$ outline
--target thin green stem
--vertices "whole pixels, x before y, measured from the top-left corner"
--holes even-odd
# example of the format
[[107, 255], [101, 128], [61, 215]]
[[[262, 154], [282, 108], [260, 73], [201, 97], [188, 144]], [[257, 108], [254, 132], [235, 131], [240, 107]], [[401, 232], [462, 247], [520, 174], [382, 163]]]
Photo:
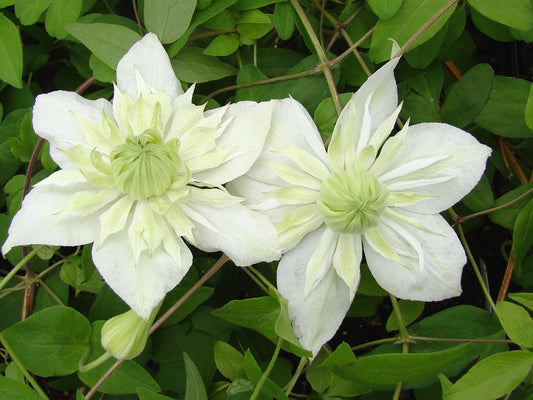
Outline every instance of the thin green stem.
[[351, 347], [351, 350], [354, 351], [361, 350], [370, 347], [388, 343], [397, 343], [400, 339], [397, 337], [393, 337], [391, 338], [387, 338], [379, 339], [365, 343]]
[[281, 337], [278, 340], [277, 344], [271, 359], [267, 367], [258, 382], [249, 400], [256, 400], [259, 395], [263, 386], [271, 372], [273, 368], [279, 354], [283, 340]]
[[262, 273], [258, 271], [255, 267], [250, 266], [250, 267], [247, 268], [259, 279], [260, 279], [263, 284], [268, 288], [277, 292], [277, 288], [267, 279], [266, 279]]
[[33, 258], [39, 251], [43, 246], [44, 245], [40, 245], [38, 246], [37, 246], [30, 252], [16, 265], [14, 267], [4, 278], [0, 283], [0, 289], [1, 291], [4, 287], [19, 270], [25, 266], [27, 262]]
[[119, 359], [105, 372], [85, 396], [85, 400], [90, 400], [97, 392], [100, 387], [109, 377], [124, 361], [123, 359]]
[[27, 370], [15, 354], [13, 350], [9, 345], [1, 333], [0, 334], [0, 341], [7, 352], [13, 361], [19, 368], [22, 372], [25, 377], [37, 393], [44, 399], [49, 400], [48, 396], [46, 394], [38, 384], [33, 377]]
[[317, 53], [317, 55], [321, 63], [321, 67], [327, 82], [336, 110], [339, 115], [342, 110], [342, 107], [338, 95], [336, 87], [328, 60], [319, 40], [314, 31], [304, 11], [297, 0], [289, 0], [302, 22]]
[[401, 339], [403, 343], [404, 341], [408, 341], [409, 337], [401, 312], [398, 302], [395, 296], [394, 296], [390, 294], [389, 295], [393, 309], [394, 314], [398, 322], [400, 335], [400, 339]]
[[499, 210], [504, 209], [518, 202], [524, 198], [532, 194], [533, 192], [533, 187], [516, 198], [508, 202], [498, 206], [491, 208], [478, 212], [465, 216], [457, 216], [456, 219], [458, 223], [461, 223], [479, 216], [482, 216]]
[[411, 36], [408, 40], [394, 56], [394, 58], [402, 56], [413, 43], [423, 34], [428, 30], [430, 26], [434, 24], [442, 15], [456, 3], [460, 0], [451, 0], [427, 21], [415, 34]]
[[413, 341], [425, 341], [444, 342], [467, 343], [505, 343], [510, 344], [515, 342], [507, 339], [474, 339], [452, 338], [425, 337], [413, 335], [410, 335], [409, 338]]
[[258, 277], [256, 277], [254, 273], [248, 268], [243, 268], [244, 272], [251, 278], [262, 291], [268, 294], [268, 289], [261, 281]]
[[306, 357], [302, 357], [299, 363], [295, 372], [288, 383], [287, 384], [285, 389], [285, 393], [288, 397], [290, 395], [303, 370], [303, 369], [306, 364], [308, 360]]
[[[467, 242], [462, 226], [459, 223], [456, 227], [461, 241], [464, 248], [467, 254], [467, 256], [473, 268], [480, 285], [484, 293], [487, 300], [496, 314], [496, 306], [493, 300], [482, 276], [480, 270]], [[458, 216], [452, 208], [450, 208], [449, 212], [453, 219], [456, 220]]]

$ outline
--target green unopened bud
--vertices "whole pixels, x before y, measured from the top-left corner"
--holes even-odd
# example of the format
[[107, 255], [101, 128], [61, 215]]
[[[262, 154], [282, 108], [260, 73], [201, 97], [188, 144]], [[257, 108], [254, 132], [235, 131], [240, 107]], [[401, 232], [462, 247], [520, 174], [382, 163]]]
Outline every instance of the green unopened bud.
[[112, 356], [118, 359], [133, 359], [143, 351], [147, 341], [152, 321], [143, 319], [131, 310], [125, 313], [120, 314], [108, 320], [103, 326], [101, 332], [101, 344]]
[[388, 196], [388, 191], [373, 175], [362, 169], [355, 169], [332, 174], [321, 186], [318, 207], [327, 225], [336, 232], [361, 234], [368, 229], [377, 225], [381, 214], [385, 209], [385, 202]]
[[116, 184], [122, 191], [129, 194], [132, 199], [138, 200], [161, 195], [166, 192], [179, 174], [182, 167], [176, 143], [164, 143], [158, 133], [152, 129], [148, 129], [142, 134], [129, 139], [123, 144], [116, 147], [110, 154], [111, 166]]

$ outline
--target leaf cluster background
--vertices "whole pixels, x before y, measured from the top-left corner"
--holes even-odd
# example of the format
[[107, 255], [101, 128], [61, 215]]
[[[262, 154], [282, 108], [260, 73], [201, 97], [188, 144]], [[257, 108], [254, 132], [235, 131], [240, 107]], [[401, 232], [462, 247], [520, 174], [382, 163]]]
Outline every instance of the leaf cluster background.
[[[485, 174], [474, 190], [447, 214], [467, 250], [469, 261], [463, 272], [463, 295], [443, 302], [427, 304], [388, 297], [364, 267], [357, 296], [339, 333], [310, 364], [306, 352], [299, 348], [288, 319], [286, 302], [268, 287], [275, 282], [275, 263], [240, 269], [228, 264], [208, 280], [205, 276], [218, 258], [196, 251], [194, 265], [181, 284], [166, 296], [160, 315], [179, 302], [179, 307], [151, 336], [144, 352], [135, 359], [116, 364], [113, 359], [88, 372], [79, 372], [79, 362], [90, 362], [102, 354], [99, 335], [103, 322], [128, 308], [103, 282], [91, 260], [90, 245], [79, 248], [38, 247], [12, 250], [1, 264], [0, 299], [0, 399], [212, 399], [217, 400], [310, 398], [327, 399], [530, 399], [533, 331], [530, 314], [533, 309], [533, 185], [532, 181], [533, 113], [533, 3], [528, 0], [377, 0], [360, 1], [302, 0], [0, 0], [0, 202], [0, 240], [4, 242], [9, 224], [28, 188], [57, 169], [42, 141], [33, 133], [31, 109], [36, 95], [58, 89], [82, 92], [88, 98], [112, 97], [116, 64], [129, 48], [148, 31], [156, 33], [166, 48], [179, 81], [196, 85], [194, 103], [207, 103], [207, 108], [243, 100], [261, 101], [290, 96], [304, 104], [327, 142], [337, 118], [337, 105], [342, 105], [379, 65], [390, 58], [393, 38], [402, 48], [403, 58], [396, 72], [404, 122], [442, 121], [466, 130], [493, 149]], [[25, 267], [15, 276], [8, 275], [14, 266]], [[487, 299], [497, 302], [495, 310]]]

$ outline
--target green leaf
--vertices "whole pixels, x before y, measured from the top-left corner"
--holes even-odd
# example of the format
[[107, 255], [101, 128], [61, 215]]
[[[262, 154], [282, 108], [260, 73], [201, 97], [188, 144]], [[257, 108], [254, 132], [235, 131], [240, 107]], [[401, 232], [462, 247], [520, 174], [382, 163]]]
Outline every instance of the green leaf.
[[[398, 304], [399, 306], [403, 321], [406, 327], [407, 326], [418, 318], [424, 310], [425, 303], [418, 301], [400, 300]], [[386, 323], [386, 330], [389, 332], [393, 331], [398, 330], [400, 326], [394, 311], [392, 311]]]
[[42, 400], [42, 398], [33, 390], [28, 386], [24, 384], [0, 375], [0, 398], [8, 400]]
[[530, 91], [531, 83], [521, 79], [509, 77], [495, 76], [489, 98], [485, 106], [482, 111], [475, 120], [478, 125], [498, 135], [514, 138], [526, 138], [533, 137], [533, 130], [529, 129], [525, 121], [525, 111]]
[[480, 211], [488, 209], [494, 206], [494, 198], [491, 186], [489, 181], [486, 175], [484, 174], [478, 183], [474, 188], [462, 201], [465, 205], [473, 211]]
[[517, 270], [517, 274], [522, 268], [522, 263], [527, 253], [533, 245], [533, 198], [527, 204], [520, 212], [517, 217], [514, 225], [513, 234], [513, 252], [515, 267]]
[[505, 42], [513, 41], [514, 39], [511, 34], [509, 27], [498, 23], [492, 20], [487, 18], [478, 12], [474, 9], [470, 9], [470, 14], [472, 21], [477, 28], [483, 33], [489, 37], [493, 39], [498, 41]]
[[468, 0], [468, 4], [477, 11], [486, 17], [501, 24], [523, 31], [527, 31], [533, 29], [533, 8], [529, 0], [507, 0], [503, 3], [498, 0]]
[[265, 14], [258, 10], [253, 10], [249, 11], [245, 11], [238, 20], [237, 29], [240, 35], [241, 42], [248, 45], [254, 44], [255, 40], [260, 38], [267, 34], [272, 29], [273, 25], [272, 16]]
[[527, 311], [522, 307], [506, 301], [501, 301], [497, 303], [497, 314], [506, 333], [511, 340], [521, 346], [529, 348], [533, 347], [533, 322]]
[[46, 31], [52, 36], [59, 39], [64, 39], [67, 35], [66, 25], [77, 21], [81, 11], [82, 5], [82, 0], [52, 0], [47, 12], [45, 22]]
[[189, 36], [197, 27], [220, 13], [235, 3], [238, 0], [217, 0], [211, 4], [208, 8], [196, 12], [193, 17], [188, 29], [185, 33], [181, 38], [170, 45], [167, 50], [169, 57], [173, 58], [185, 45]]
[[101, 82], [106, 82], [110, 83], [116, 81], [116, 74], [114, 69], [113, 69], [94, 54], [91, 54], [89, 61], [89, 66], [93, 74], [94, 78]]
[[[533, 195], [533, 193], [530, 193], [519, 200], [504, 208], [489, 214], [489, 219], [493, 222], [502, 226], [508, 229], [513, 229], [517, 217], [521, 210], [526, 206]], [[495, 200], [494, 207], [502, 206], [513, 201], [533, 188], [533, 182], [529, 182], [514, 189]]]
[[533, 85], [530, 85], [530, 89], [525, 111], [525, 117], [526, 123], [529, 129], [533, 130]]
[[337, 373], [344, 378], [367, 384], [374, 386], [388, 386], [397, 384], [399, 382], [409, 382], [418, 381], [434, 377], [436, 381], [436, 375], [447, 368], [462, 360], [471, 351], [471, 344], [465, 344], [446, 350], [432, 353], [402, 354], [382, 354], [360, 357], [351, 365], [336, 369]]
[[197, 2], [196, 0], [144, 0], [144, 21], [149, 31], [156, 33], [160, 40], [164, 44], [173, 42], [182, 36], [186, 31], [190, 24]]
[[517, 302], [528, 308], [531, 311], [533, 311], [533, 293], [529, 293], [525, 292], [523, 293], [510, 293], [509, 292], [508, 297]]
[[386, 20], [394, 16], [398, 11], [402, 3], [402, 0], [368, 0], [368, 3], [373, 12], [377, 15], [380, 20]]
[[[400, 9], [391, 19], [378, 21], [373, 34], [371, 43], [370, 58], [376, 63], [382, 62], [390, 59], [391, 55], [392, 43], [391, 39], [395, 40], [400, 46], [404, 45], [427, 21], [449, 2], [448, 0], [403, 0]], [[435, 35], [443, 26], [450, 17], [455, 9], [456, 5], [455, 3], [411, 45], [409, 50], [413, 49], [425, 42]]]
[[19, 359], [31, 372], [44, 377], [66, 375], [73, 373], [78, 369], [78, 362], [86, 351], [91, 333], [91, 328], [89, 322], [82, 314], [71, 308], [59, 306], [55, 306], [36, 313], [26, 319], [11, 326], [3, 331], [3, 335]]
[[233, 53], [238, 49], [240, 44], [239, 40], [238, 35], [234, 34], [222, 34], [214, 38], [210, 43], [203, 52], [203, 54], [214, 56], [225, 56], [229, 55]]
[[253, 10], [275, 3], [284, 2], [287, 0], [238, 0], [235, 5], [235, 9], [240, 11], [247, 10]]
[[495, 354], [482, 360], [476, 364], [448, 390], [443, 393], [443, 400], [469, 400], [476, 399], [491, 400], [499, 398], [513, 390], [528, 374], [533, 363], [533, 353], [522, 351], [513, 351]]
[[187, 353], [183, 353], [184, 360], [186, 373], [186, 390], [184, 400], [206, 400], [208, 399], [204, 383], [200, 375], [196, 366]]
[[37, 22], [42, 13], [48, 8], [52, 0], [15, 0], [15, 13], [17, 17], [20, 21], [22, 25], [31, 25]]
[[134, 43], [140, 39], [140, 35], [136, 32], [124, 26], [104, 23], [93, 23], [89, 24], [73, 23], [66, 27], [67, 31], [86, 46], [95, 55], [113, 69], [116, 69], [118, 62], [131, 47]]
[[466, 72], [460, 80], [454, 84], [448, 92], [441, 109], [442, 120], [457, 127], [462, 128], [469, 124], [477, 117], [484, 107], [489, 97], [491, 90], [494, 73], [491, 67], [487, 64], [478, 64]]
[[157, 393], [153, 391], [143, 387], [141, 387], [137, 389], [137, 393], [139, 396], [139, 400], [174, 400], [173, 398], [160, 394]]
[[292, 7], [289, 3], [281, 2], [283, 3], [276, 3], [273, 16], [274, 20], [274, 26], [279, 36], [283, 40], [287, 40], [293, 35], [294, 29], [294, 15]]
[[233, 381], [244, 376], [245, 374], [243, 365], [244, 359], [243, 355], [236, 349], [232, 346], [224, 342], [219, 341], [215, 343], [214, 352], [215, 362], [218, 369], [223, 376]]
[[22, 44], [19, 32], [16, 26], [6, 17], [0, 13], [0, 61], [0, 79], [17, 88], [22, 88], [22, 69], [23, 65], [22, 58], [23, 57]]
[[187, 47], [182, 50], [171, 62], [177, 77], [180, 81], [190, 83], [199, 83], [217, 80], [237, 74], [237, 70], [232, 66], [222, 62], [215, 57], [203, 54], [203, 50], [199, 48]]

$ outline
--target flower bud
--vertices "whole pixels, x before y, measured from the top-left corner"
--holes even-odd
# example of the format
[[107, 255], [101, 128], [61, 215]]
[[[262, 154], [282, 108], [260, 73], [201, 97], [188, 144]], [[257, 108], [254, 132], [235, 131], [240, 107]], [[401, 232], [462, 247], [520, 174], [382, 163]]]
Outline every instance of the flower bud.
[[118, 359], [132, 359], [139, 355], [143, 350], [147, 341], [152, 321], [143, 319], [137, 315], [133, 310], [118, 315], [108, 320], [103, 326], [101, 332], [101, 344], [111, 355]]

